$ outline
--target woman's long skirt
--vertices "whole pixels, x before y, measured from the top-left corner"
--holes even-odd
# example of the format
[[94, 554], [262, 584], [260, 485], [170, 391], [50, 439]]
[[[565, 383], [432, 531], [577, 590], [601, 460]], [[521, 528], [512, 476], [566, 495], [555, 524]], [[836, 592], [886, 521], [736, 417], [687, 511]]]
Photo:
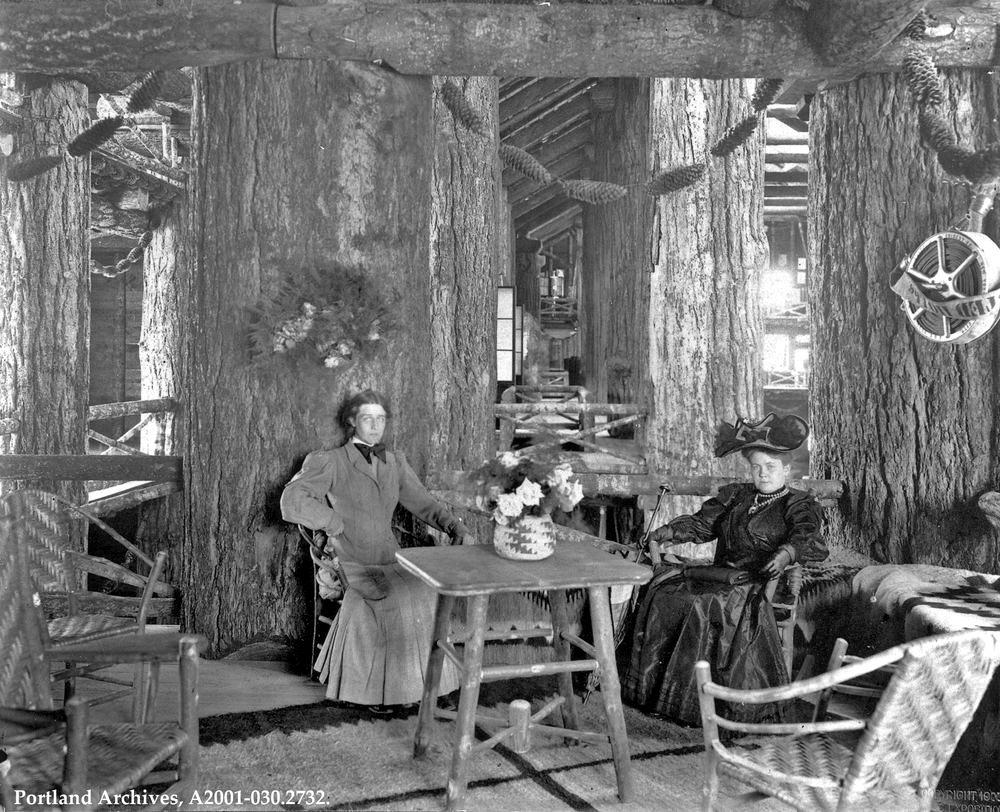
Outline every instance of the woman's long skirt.
[[[641, 601], [636, 616], [630, 662], [622, 685], [625, 702], [686, 724], [699, 725], [701, 721], [694, 670], [695, 663], [700, 660], [709, 661], [713, 681], [733, 688], [755, 689], [786, 684], [788, 680], [779, 634], [771, 605], [763, 594], [761, 585], [755, 583], [736, 585], [696, 581], [679, 577], [652, 584]], [[728, 707], [728, 716], [741, 721], [765, 721], [781, 718], [781, 709], [776, 704]]]
[[[320, 679], [328, 683], [327, 698], [365, 705], [392, 705], [418, 703], [422, 696], [425, 670], [431, 648], [436, 598], [435, 591], [397, 564], [374, 567], [351, 566], [345, 562], [345, 571], [350, 584], [314, 666], [320, 673]], [[445, 657], [439, 691], [443, 695], [459, 687], [458, 671], [452, 662]]]

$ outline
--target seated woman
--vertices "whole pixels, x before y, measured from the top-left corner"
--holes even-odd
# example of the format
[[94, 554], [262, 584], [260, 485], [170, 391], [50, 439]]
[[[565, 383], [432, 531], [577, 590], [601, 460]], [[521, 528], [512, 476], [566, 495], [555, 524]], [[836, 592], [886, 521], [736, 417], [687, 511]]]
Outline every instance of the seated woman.
[[[339, 448], [309, 453], [302, 467], [282, 492], [280, 503], [284, 520], [327, 533], [347, 585], [343, 601], [314, 667], [328, 684], [327, 695], [330, 699], [370, 706], [383, 713], [387, 706], [413, 704], [422, 698], [423, 674], [431, 647], [436, 595], [431, 588], [396, 564], [395, 552], [400, 549], [392, 529], [392, 514], [399, 503], [420, 520], [450, 535], [457, 544], [472, 540], [467, 529], [448, 507], [434, 499], [419, 480], [401, 452], [386, 449], [382, 441], [389, 415], [387, 399], [368, 389], [349, 399], [339, 414], [349, 440]], [[447, 693], [458, 687], [458, 672], [450, 661], [444, 663], [440, 693]]]
[[[788, 683], [778, 628], [764, 587], [793, 562], [823, 561], [829, 554], [820, 536], [821, 508], [812, 496], [786, 486], [791, 471], [787, 454], [800, 446], [808, 434], [808, 425], [798, 417], [769, 415], [759, 422], [738, 420], [735, 426], [723, 422], [714, 451], [719, 458], [739, 450], [749, 464], [752, 483], [725, 485], [693, 515], [680, 516], [651, 533], [650, 540], [703, 543], [718, 539], [713, 568], [702, 568], [703, 581], [696, 571], [661, 564], [645, 592], [636, 614], [633, 643], [623, 686], [626, 702], [688, 724], [699, 724], [700, 717], [693, 665], [700, 659], [711, 663], [713, 681], [745, 690]], [[775, 715], [775, 707], [748, 706], [736, 712], [745, 721], [756, 721]]]

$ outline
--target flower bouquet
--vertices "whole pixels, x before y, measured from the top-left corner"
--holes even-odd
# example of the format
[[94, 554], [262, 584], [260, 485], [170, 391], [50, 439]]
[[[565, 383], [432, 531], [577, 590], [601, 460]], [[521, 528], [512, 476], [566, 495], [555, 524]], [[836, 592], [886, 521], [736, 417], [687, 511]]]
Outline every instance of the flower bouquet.
[[471, 478], [476, 486], [476, 504], [481, 509], [490, 512], [495, 522], [494, 547], [501, 556], [518, 560], [539, 560], [554, 553], [555, 539], [550, 516], [553, 510], [571, 511], [583, 498], [583, 490], [568, 464], [528, 458], [512, 452], [505, 452], [472, 473]]

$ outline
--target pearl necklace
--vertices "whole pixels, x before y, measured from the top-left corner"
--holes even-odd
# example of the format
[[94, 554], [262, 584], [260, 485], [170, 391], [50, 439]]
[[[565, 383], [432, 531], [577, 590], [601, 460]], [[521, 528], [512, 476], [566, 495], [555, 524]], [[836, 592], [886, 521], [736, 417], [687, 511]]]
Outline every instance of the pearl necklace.
[[780, 490], [769, 494], [763, 494], [759, 491], [755, 492], [753, 503], [748, 510], [748, 514], [752, 516], [773, 502], [787, 494], [789, 490], [787, 486], [783, 486]]

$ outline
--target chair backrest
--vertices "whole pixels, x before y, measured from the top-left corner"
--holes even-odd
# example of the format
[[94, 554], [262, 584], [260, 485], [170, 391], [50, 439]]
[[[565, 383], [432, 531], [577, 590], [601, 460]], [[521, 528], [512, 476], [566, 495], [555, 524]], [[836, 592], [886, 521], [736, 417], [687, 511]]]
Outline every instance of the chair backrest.
[[907, 784], [929, 791], [935, 787], [964, 730], [968, 725], [1000, 662], [1000, 633], [977, 630], [919, 639], [904, 645], [905, 652], [856, 747], [852, 761], [844, 780], [842, 802], [850, 803], [874, 786]]
[[19, 506], [19, 516], [16, 528], [31, 576], [41, 591], [72, 591], [80, 588], [81, 584], [74, 582], [74, 569], [69, 558], [66, 545], [68, 518], [63, 506], [55, 495], [38, 490], [22, 490], [12, 494]]
[[47, 661], [42, 656], [48, 638], [37, 583], [28, 564], [26, 530], [35, 522], [34, 516], [38, 506], [22, 492], [13, 492], [0, 499], [0, 705], [45, 710], [53, 708]]

